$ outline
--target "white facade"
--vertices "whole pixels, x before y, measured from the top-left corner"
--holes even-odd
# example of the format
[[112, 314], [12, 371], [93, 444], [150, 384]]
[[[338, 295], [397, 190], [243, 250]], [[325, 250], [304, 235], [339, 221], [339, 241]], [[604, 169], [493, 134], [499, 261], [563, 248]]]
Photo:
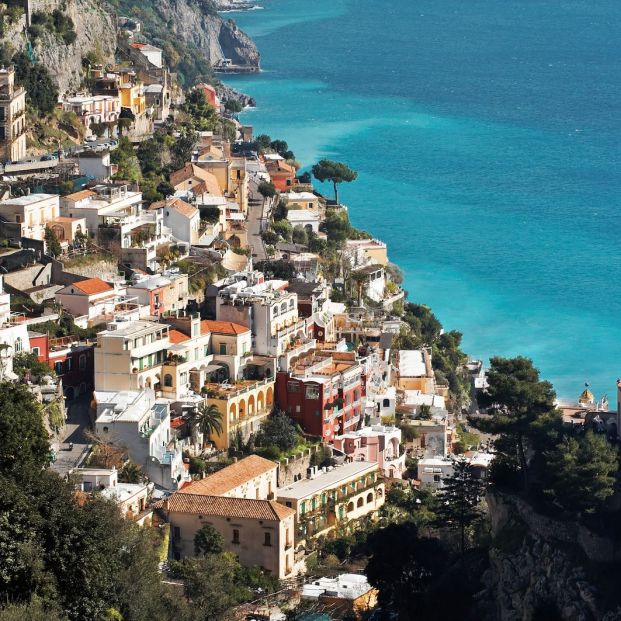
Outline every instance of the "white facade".
[[153, 390], [144, 390], [139, 392], [132, 391], [112, 392], [95, 392], [97, 415], [95, 426], [96, 433], [104, 440], [117, 446], [126, 448], [131, 459], [140, 466], [150, 479], [157, 485], [166, 489], [174, 490], [190, 478], [184, 467], [181, 448], [177, 447], [171, 436], [169, 403], [162, 400], [156, 400]]
[[307, 334], [306, 322], [298, 316], [297, 294], [285, 290], [286, 283], [282, 281], [269, 281], [248, 287], [243, 280], [222, 289], [216, 300], [216, 316], [218, 320], [232, 321], [250, 328], [252, 332], [254, 354], [276, 356], [284, 354], [289, 344], [296, 339], [305, 339]]
[[319, 232], [319, 226], [321, 221], [321, 217], [319, 214], [309, 210], [303, 209], [290, 209], [287, 213], [287, 219], [295, 229], [296, 226], [302, 226], [305, 230], [317, 233]]
[[107, 150], [99, 152], [87, 151], [78, 154], [79, 166], [79, 171], [81, 175], [93, 178], [98, 181], [105, 182], [109, 181], [110, 177], [116, 173], [117, 169], [117, 165], [111, 163], [110, 151]]
[[45, 225], [57, 219], [60, 213], [59, 202], [59, 195], [36, 193], [8, 199], [0, 203], [0, 215], [9, 222], [21, 224], [21, 236], [42, 241], [45, 239]]

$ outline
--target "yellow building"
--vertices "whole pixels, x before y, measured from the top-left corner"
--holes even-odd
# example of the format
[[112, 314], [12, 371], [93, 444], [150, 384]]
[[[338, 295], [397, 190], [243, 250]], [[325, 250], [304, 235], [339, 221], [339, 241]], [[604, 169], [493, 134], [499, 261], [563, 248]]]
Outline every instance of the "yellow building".
[[146, 109], [146, 102], [143, 84], [139, 82], [134, 82], [129, 81], [119, 84], [119, 92], [121, 107], [130, 109], [135, 116], [142, 115]]
[[163, 508], [172, 527], [172, 548], [174, 557], [194, 556], [194, 538], [198, 530], [205, 525], [210, 525], [222, 535], [225, 549], [235, 554], [243, 565], [261, 567], [267, 572], [281, 580], [294, 574], [294, 510], [273, 500], [277, 476], [277, 463], [252, 455], [204, 479], [192, 483], [165, 500]]
[[380, 477], [379, 466], [375, 463], [358, 461], [349, 463], [329, 469], [322, 469], [312, 472], [309, 478], [298, 481], [277, 491], [277, 501], [296, 510], [296, 540], [298, 544], [309, 538], [325, 535], [339, 525], [354, 521], [368, 515], [374, 515], [385, 502], [385, 486]]
[[242, 439], [247, 440], [251, 433], [258, 431], [262, 422], [268, 417], [272, 410], [274, 398], [274, 379], [266, 379], [259, 381], [246, 381], [240, 382], [228, 388], [218, 384], [207, 384], [204, 388], [207, 405], [215, 405], [222, 414], [223, 433], [218, 435], [212, 434], [211, 439], [218, 449], [226, 449], [230, 446], [231, 440], [241, 433]]

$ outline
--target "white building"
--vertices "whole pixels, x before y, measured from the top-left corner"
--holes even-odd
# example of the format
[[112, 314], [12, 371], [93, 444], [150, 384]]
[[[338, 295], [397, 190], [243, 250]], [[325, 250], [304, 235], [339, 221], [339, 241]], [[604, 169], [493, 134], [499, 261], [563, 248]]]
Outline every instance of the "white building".
[[20, 224], [21, 236], [41, 241], [45, 240], [45, 231], [46, 225], [57, 219], [60, 214], [59, 207], [59, 196], [41, 193], [35, 193], [8, 199], [0, 203], [0, 216], [9, 222]]
[[163, 215], [163, 219], [164, 225], [170, 229], [174, 238], [178, 241], [184, 242], [190, 245], [198, 243], [200, 235], [200, 213], [197, 208], [177, 197], [173, 197], [164, 201], [160, 201], [151, 205], [149, 211], [161, 211]]
[[118, 165], [111, 162], [110, 150], [107, 149], [102, 151], [93, 151], [89, 150], [83, 151], [78, 154], [79, 169], [80, 175], [86, 176], [100, 182], [108, 182], [112, 176], [118, 171]]
[[287, 291], [287, 281], [268, 281], [250, 285], [244, 279], [223, 288], [216, 299], [216, 319], [230, 321], [250, 328], [252, 332], [253, 350], [258, 355], [277, 356], [284, 354], [288, 346], [295, 340], [305, 340], [307, 336], [306, 320], [298, 318], [297, 294]]
[[301, 226], [308, 232], [319, 233], [319, 226], [321, 221], [321, 217], [319, 214], [309, 210], [303, 209], [290, 209], [287, 213], [287, 220], [291, 223], [292, 227]]
[[63, 111], [74, 113], [88, 130], [94, 124], [112, 123], [118, 120], [121, 108], [120, 101], [118, 95], [98, 95], [83, 94], [65, 98], [61, 103]]
[[172, 490], [178, 489], [183, 483], [190, 480], [190, 474], [185, 470], [181, 449], [171, 437], [169, 402], [162, 400], [156, 400], [154, 392], [148, 389], [139, 392], [133, 391], [109, 392], [95, 391], [96, 416], [95, 432], [105, 441], [126, 449], [131, 460], [140, 466], [145, 474], [158, 486]]

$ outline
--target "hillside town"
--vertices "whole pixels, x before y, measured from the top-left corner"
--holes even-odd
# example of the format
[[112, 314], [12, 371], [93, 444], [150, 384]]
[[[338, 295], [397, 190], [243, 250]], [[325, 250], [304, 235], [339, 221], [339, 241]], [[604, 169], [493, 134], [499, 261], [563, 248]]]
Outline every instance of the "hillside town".
[[[1, 169], [0, 232], [0, 372], [3, 384], [26, 390], [40, 410], [49, 443], [49, 468], [68, 481], [81, 506], [104, 501], [115, 506], [125, 522], [158, 534], [158, 579], [188, 593], [190, 559], [214, 552], [274, 581], [226, 610], [236, 618], [278, 619], [295, 607], [329, 618], [364, 618], [382, 601], [379, 582], [337, 546], [375, 528], [403, 523], [403, 512], [419, 515], [421, 528], [432, 528], [421, 516], [465, 475], [481, 502], [488, 472], [502, 450], [493, 447], [500, 430], [476, 425], [484, 417], [485, 393], [493, 382], [482, 362], [470, 359], [460, 349], [460, 333], [444, 331], [429, 309], [408, 299], [400, 269], [390, 261], [388, 243], [352, 226], [348, 206], [339, 201], [338, 185], [355, 181], [356, 173], [338, 161], [297, 162], [286, 141], [259, 134], [236, 118], [243, 106], [218, 81], [182, 86], [167, 66], [164, 51], [141, 36], [137, 20], [119, 18], [118, 63], [86, 65], [82, 90], [60, 93], [55, 107], [72, 128], [76, 139], [45, 152], [27, 147], [26, 90], [18, 82], [13, 64], [0, 68]], [[621, 414], [586, 388], [574, 404], [558, 404], [565, 422], [617, 442]], [[468, 545], [467, 523], [461, 520], [461, 553]], [[335, 196], [326, 196], [321, 181], [333, 184]], [[87, 613], [71, 612], [69, 619], [89, 618]]]

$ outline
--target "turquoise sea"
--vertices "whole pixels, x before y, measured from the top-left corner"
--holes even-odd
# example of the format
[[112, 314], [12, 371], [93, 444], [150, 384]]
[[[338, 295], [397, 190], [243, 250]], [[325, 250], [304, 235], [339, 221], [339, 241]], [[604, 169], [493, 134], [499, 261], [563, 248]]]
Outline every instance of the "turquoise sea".
[[447, 328], [464, 332], [464, 349], [474, 357], [523, 354], [531, 357], [562, 398], [576, 398], [587, 380], [597, 396], [608, 393], [614, 406], [615, 381], [621, 371], [621, 5], [616, 0], [256, 0], [264, 9], [230, 15], [256, 40], [262, 54], [262, 74], [229, 79], [230, 84], [256, 97], [259, 107], [241, 116], [259, 132], [286, 139], [305, 167], [324, 157], [345, 161], [360, 172], [358, 182], [342, 186], [341, 199], [349, 206], [352, 222], [388, 242], [390, 258], [404, 269], [410, 299], [430, 305]]

